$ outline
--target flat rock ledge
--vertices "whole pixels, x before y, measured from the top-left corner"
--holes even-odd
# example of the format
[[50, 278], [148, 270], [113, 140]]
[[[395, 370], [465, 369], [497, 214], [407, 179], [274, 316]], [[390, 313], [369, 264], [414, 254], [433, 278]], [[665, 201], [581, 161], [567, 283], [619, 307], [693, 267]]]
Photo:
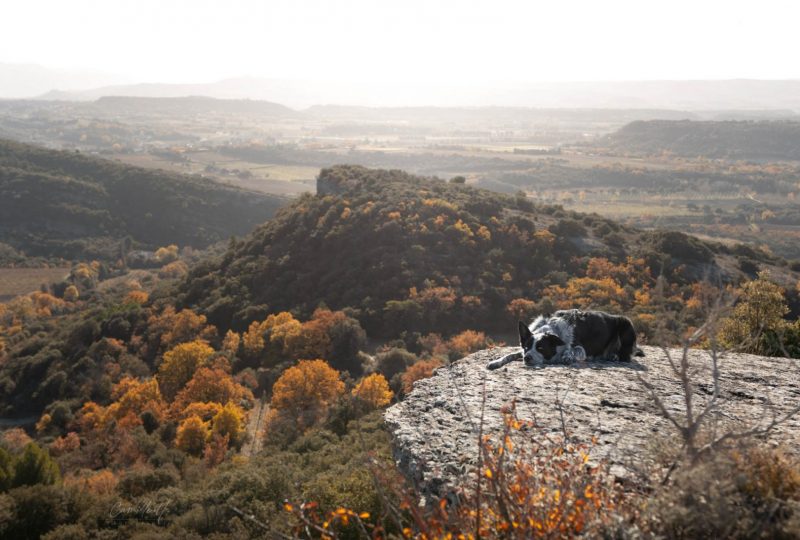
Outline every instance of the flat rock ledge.
[[[667, 354], [679, 361], [682, 350], [642, 347], [646, 356], [631, 363], [591, 362], [578, 366], [552, 365], [537, 369], [515, 362], [494, 372], [485, 369], [488, 362], [516, 349], [508, 347], [479, 351], [437, 371], [432, 377], [417, 382], [405, 399], [387, 410], [384, 417], [393, 436], [394, 455], [399, 467], [425, 495], [443, 496], [467, 479], [476, 462], [483, 395], [483, 433], [496, 438], [503, 430], [502, 408], [515, 400], [519, 419], [533, 421], [544, 432], [559, 436], [565, 432], [574, 442], [589, 442], [595, 437], [591, 460], [608, 460], [613, 474], [624, 478], [638, 460], [647, 459], [659, 441], [681, 440], [675, 427], [662, 415], [638, 375], [651, 384], [667, 409], [681, 416], [685, 410], [682, 389], [668, 362]], [[767, 425], [775, 416], [784, 416], [800, 404], [800, 363], [796, 360], [726, 352], [720, 359], [720, 396], [708, 422], [717, 431]], [[694, 411], [700, 411], [713, 394], [711, 359], [707, 350], [689, 350], [688, 357], [696, 381], [693, 394]], [[795, 415], [771, 430], [769, 438], [772, 443], [783, 444], [791, 450], [800, 450], [800, 415]]]

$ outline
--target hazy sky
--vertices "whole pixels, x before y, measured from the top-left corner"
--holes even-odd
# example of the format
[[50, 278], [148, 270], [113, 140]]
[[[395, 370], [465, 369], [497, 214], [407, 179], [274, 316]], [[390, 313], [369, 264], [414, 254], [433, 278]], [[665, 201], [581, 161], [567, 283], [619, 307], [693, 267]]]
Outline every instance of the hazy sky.
[[798, 22], [800, 18], [800, 1], [609, 0], [485, 1], [383, 0], [221, 0], [3, 0], [0, 27], [0, 62], [38, 63], [49, 67], [90, 69], [123, 75], [131, 81], [203, 82], [241, 75], [320, 80], [432, 83], [453, 82], [478, 83], [566, 80], [699, 79], [748, 78], [800, 78]]

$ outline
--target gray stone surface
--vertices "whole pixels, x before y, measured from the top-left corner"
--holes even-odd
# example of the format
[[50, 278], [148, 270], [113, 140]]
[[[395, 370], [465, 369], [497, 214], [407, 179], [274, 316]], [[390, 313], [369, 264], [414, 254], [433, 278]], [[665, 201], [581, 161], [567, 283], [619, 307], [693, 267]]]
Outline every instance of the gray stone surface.
[[[649, 455], [656, 441], [679, 437], [675, 429], [659, 412], [637, 374], [652, 384], [667, 408], [679, 415], [685, 410], [680, 384], [671, 370], [664, 350], [643, 346], [646, 356], [630, 364], [594, 362], [578, 366], [548, 366], [539, 369], [527, 368], [520, 361], [490, 372], [485, 367], [489, 361], [511, 352], [515, 348], [500, 348], [480, 351], [436, 371], [433, 377], [417, 382], [412, 392], [401, 402], [388, 409], [385, 418], [392, 433], [396, 458], [401, 469], [427, 493], [440, 494], [463, 479], [476, 459], [482, 404], [485, 389], [483, 433], [498, 435], [503, 429], [501, 408], [515, 399], [519, 419], [535, 421], [544, 433], [562, 434], [561, 408], [568, 436], [573, 440], [587, 442], [596, 437], [592, 459], [609, 459], [614, 472], [623, 476], [632, 463]], [[785, 414], [800, 404], [800, 367], [797, 360], [728, 353], [720, 361], [721, 392], [709, 425], [718, 431], [766, 424], [776, 415]], [[697, 384], [692, 395], [696, 410], [700, 410], [712, 393], [711, 361], [707, 351], [691, 350], [689, 356]], [[772, 441], [796, 448], [800, 442], [800, 416], [794, 416], [769, 434]], [[682, 351], [668, 350], [677, 361]]]

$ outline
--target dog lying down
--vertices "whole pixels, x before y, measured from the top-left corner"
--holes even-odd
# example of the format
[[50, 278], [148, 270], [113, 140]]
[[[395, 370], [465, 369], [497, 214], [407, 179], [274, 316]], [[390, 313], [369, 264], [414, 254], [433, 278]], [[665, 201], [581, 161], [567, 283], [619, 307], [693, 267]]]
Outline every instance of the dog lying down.
[[570, 364], [587, 360], [604, 360], [628, 362], [632, 356], [644, 356], [643, 352], [636, 346], [636, 333], [630, 320], [623, 316], [618, 316], [599, 311], [582, 311], [575, 309], [558, 311], [549, 317], [539, 316], [528, 326], [519, 321], [520, 346], [522, 350], [505, 356], [489, 363], [487, 367], [491, 370], [500, 368], [513, 361], [523, 360], [526, 366], [540, 367], [546, 364]]

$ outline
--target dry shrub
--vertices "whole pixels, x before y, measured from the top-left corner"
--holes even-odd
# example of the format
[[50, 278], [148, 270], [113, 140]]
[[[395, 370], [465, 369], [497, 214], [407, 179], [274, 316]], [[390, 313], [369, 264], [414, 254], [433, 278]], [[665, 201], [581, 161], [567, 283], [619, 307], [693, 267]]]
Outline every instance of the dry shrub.
[[519, 421], [512, 406], [505, 414], [505, 429], [497, 442], [485, 437], [482, 441], [482, 454], [470, 481], [456, 491], [426, 506], [420, 506], [421, 494], [410, 488], [396, 488], [397, 478], [385, 478], [386, 471], [374, 471], [375, 479], [385, 490], [383, 516], [377, 517], [360, 509], [339, 508], [322, 516], [314, 502], [299, 505], [287, 504], [285, 509], [293, 515], [297, 526], [294, 532], [299, 537], [320, 535], [327, 538], [401, 536], [407, 538], [558, 538], [619, 536], [633, 526], [633, 505], [602, 464], [590, 464], [591, 445], [572, 443], [539, 431], [533, 423]]
[[674, 538], [797, 538], [800, 534], [800, 468], [796, 459], [790, 458], [780, 451], [763, 445], [746, 447], [713, 454], [706, 460], [692, 467], [678, 470], [672, 477], [672, 482], [649, 499], [642, 520], [642, 526], [655, 535]]

